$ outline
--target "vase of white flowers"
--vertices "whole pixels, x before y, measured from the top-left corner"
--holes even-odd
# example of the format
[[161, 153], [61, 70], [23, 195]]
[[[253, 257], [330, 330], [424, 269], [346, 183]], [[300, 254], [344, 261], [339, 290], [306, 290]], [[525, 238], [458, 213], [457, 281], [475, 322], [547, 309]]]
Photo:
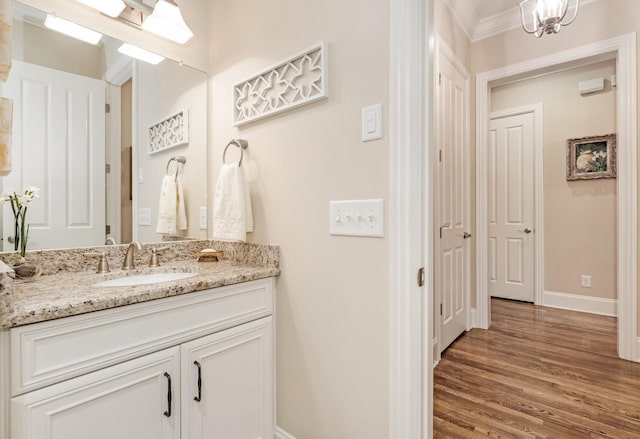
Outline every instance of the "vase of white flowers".
[[29, 225], [26, 221], [27, 210], [33, 199], [39, 196], [39, 188], [32, 186], [27, 186], [21, 194], [12, 189], [4, 191], [0, 196], [0, 201], [9, 203], [13, 212], [14, 220], [14, 236], [13, 238], [14, 250], [20, 254], [20, 262], [14, 265], [14, 269], [18, 278], [26, 279], [34, 277], [40, 274], [40, 269], [34, 265], [25, 261], [25, 256], [29, 234]]
[[21, 194], [12, 189], [5, 191], [0, 195], [1, 201], [10, 203], [11, 208], [14, 216], [14, 247], [15, 251], [19, 251], [22, 258], [25, 256], [29, 233], [29, 225], [26, 221], [27, 210], [34, 198], [39, 196], [39, 188], [32, 186], [27, 186]]

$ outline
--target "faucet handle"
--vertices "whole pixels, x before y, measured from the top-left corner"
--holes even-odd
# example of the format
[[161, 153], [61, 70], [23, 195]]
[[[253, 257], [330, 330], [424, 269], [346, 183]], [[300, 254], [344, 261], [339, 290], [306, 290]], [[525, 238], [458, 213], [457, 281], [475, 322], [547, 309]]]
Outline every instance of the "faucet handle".
[[158, 255], [158, 253], [166, 250], [170, 248], [169, 246], [163, 246], [165, 247], [153, 248], [151, 250], [151, 256], [149, 264], [149, 267], [159, 267], [160, 265]]
[[97, 257], [101, 258], [99, 259], [97, 268], [96, 273], [102, 274], [103, 273], [108, 273], [111, 271], [110, 270], [106, 256], [106, 252], [100, 252], [102, 253], [94, 252], [92, 253], [84, 253], [83, 256], [88, 257]]

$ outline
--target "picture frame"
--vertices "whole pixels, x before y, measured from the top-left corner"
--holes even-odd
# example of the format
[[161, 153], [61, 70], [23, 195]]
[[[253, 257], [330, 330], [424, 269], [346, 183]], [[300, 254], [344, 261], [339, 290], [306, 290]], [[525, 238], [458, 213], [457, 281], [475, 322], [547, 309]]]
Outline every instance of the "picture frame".
[[593, 136], [571, 139], [567, 139], [567, 164], [566, 177], [567, 181], [585, 180], [607, 178], [616, 178], [616, 134], [606, 134], [608, 135]]

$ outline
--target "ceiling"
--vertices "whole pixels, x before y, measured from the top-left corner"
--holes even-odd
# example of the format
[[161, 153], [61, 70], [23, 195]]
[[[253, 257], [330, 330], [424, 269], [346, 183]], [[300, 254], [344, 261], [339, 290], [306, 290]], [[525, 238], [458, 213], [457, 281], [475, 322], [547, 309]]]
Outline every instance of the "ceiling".
[[[516, 28], [521, 26], [521, 15], [517, 0], [444, 0], [449, 7], [471, 41], [474, 42], [505, 31]], [[525, 16], [530, 17], [535, 1], [529, 0], [525, 6]], [[581, 6], [597, 0], [581, 0]], [[569, 7], [573, 7], [575, 2], [571, 2]]]

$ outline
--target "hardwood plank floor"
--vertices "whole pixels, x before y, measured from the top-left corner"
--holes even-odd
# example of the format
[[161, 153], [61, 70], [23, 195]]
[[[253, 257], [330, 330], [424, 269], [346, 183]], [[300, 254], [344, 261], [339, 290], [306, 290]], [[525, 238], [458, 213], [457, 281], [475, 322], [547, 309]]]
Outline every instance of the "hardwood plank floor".
[[640, 364], [618, 359], [616, 351], [616, 318], [542, 307], [492, 298], [492, 328], [487, 331], [475, 329], [463, 335], [448, 348], [434, 371], [434, 438], [441, 438], [597, 438], [640, 438]]

